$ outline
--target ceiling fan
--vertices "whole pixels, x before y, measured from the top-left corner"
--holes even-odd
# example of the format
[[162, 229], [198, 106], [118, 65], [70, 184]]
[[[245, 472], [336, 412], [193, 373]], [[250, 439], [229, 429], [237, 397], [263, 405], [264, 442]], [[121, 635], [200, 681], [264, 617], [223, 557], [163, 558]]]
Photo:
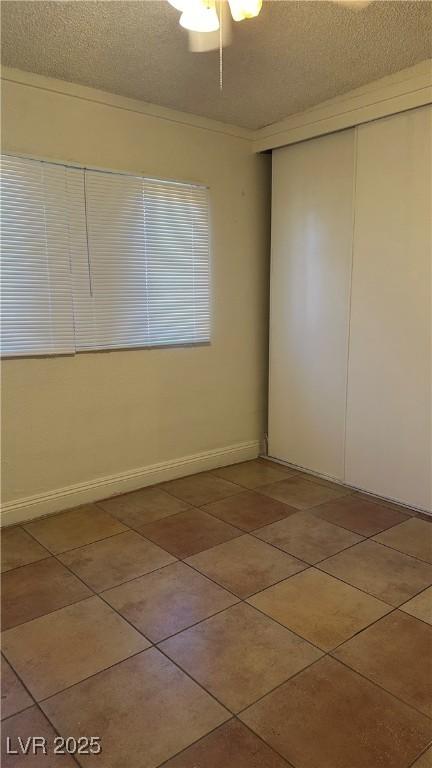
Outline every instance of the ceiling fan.
[[[231, 43], [231, 20], [238, 22], [258, 16], [263, 4], [263, 0], [167, 0], [172, 6], [181, 12], [179, 24], [189, 31], [189, 49], [193, 52], [203, 52], [220, 49], [227, 46]], [[373, 0], [330, 0], [333, 2], [357, 10], [361, 10], [370, 4]]]

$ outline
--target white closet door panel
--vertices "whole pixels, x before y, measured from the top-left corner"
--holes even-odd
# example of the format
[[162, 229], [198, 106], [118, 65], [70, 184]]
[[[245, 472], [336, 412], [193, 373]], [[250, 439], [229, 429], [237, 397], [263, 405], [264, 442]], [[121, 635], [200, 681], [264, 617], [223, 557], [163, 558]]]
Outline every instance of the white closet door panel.
[[270, 344], [269, 433], [269, 452], [272, 456], [335, 478], [343, 479], [346, 390], [352, 238], [352, 209], [354, 154], [354, 131], [350, 130], [281, 149], [273, 154], [271, 293]]
[[362, 126], [358, 129], [358, 148], [348, 394], [346, 461], [346, 478], [348, 483], [415, 506], [430, 509], [431, 501], [431, 320], [430, 307], [431, 273], [431, 109], [426, 107]]

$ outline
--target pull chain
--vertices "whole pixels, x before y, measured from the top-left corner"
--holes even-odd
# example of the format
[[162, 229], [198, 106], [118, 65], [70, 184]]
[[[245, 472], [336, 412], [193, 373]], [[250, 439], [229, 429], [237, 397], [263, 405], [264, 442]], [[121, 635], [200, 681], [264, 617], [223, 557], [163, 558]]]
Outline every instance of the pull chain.
[[223, 92], [223, 32], [222, 28], [223, 24], [223, 15], [222, 4], [223, 0], [219, 0], [219, 90]]

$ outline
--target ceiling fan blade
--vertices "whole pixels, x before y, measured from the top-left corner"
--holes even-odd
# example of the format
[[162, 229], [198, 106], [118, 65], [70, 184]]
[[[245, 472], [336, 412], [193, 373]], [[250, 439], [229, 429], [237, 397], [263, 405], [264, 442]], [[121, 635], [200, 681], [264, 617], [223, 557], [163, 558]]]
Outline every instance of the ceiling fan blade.
[[[212, 32], [200, 32], [188, 31], [189, 47], [190, 52], [206, 52], [219, 49], [220, 43], [220, 30]], [[220, 21], [222, 33], [222, 47], [226, 47], [230, 45], [232, 40], [232, 31], [231, 16], [228, 7], [228, 3], [221, 2], [216, 5], [218, 14]]]

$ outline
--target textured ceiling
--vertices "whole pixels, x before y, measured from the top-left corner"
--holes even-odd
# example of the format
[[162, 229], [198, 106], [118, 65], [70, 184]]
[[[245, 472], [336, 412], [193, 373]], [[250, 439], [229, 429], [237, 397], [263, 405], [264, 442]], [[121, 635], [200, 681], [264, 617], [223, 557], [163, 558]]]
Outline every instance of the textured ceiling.
[[265, 0], [260, 17], [234, 25], [232, 45], [224, 50], [224, 89], [219, 91], [218, 53], [188, 53], [187, 34], [178, 24], [179, 13], [164, 0], [131, 2], [127, 0], [56, 2], [4, 0], [1, 4], [2, 22], [2, 61], [7, 65], [131, 97], [253, 129], [269, 124], [320, 102], [432, 56], [432, 2], [376, 0], [363, 11], [354, 11], [332, 2], [307, 0]]

